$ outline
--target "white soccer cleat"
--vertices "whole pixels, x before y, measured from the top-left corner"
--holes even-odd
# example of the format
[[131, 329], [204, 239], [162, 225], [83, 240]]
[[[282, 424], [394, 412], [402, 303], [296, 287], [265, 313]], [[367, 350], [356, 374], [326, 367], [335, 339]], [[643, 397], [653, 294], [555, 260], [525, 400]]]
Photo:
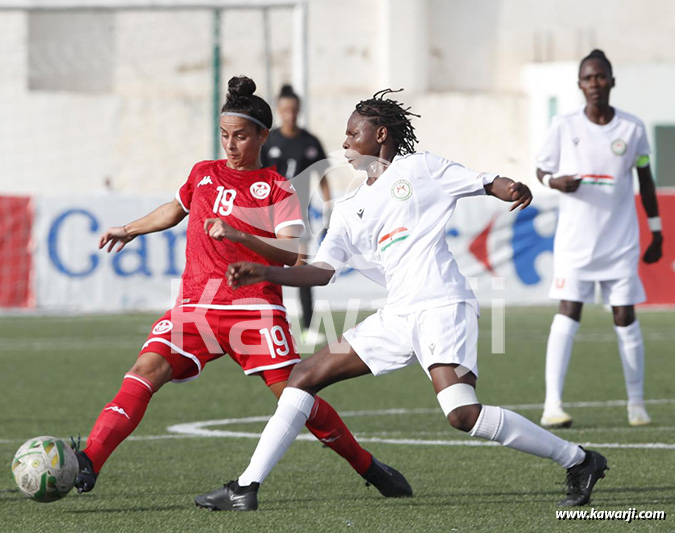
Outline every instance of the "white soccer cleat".
[[548, 429], [563, 428], [567, 428], [571, 426], [573, 421], [571, 416], [563, 410], [560, 404], [552, 406], [545, 406], [543, 414], [540, 421], [541, 426]]
[[628, 404], [627, 409], [628, 418], [630, 426], [642, 426], [650, 424], [652, 420], [645, 408], [644, 404]]

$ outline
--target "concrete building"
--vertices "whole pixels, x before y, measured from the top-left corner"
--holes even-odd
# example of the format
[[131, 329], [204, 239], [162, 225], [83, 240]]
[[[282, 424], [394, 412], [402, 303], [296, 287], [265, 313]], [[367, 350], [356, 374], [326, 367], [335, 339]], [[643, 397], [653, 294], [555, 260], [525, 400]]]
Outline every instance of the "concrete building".
[[[346, 120], [355, 103], [384, 87], [407, 89], [399, 98], [423, 116], [416, 123], [421, 147], [472, 166], [531, 182], [534, 178], [533, 157], [553, 113], [566, 111], [582, 103], [575, 78], [579, 59], [595, 47], [604, 49], [614, 66], [617, 85], [612, 102], [646, 121], [652, 143], [659, 148], [655, 157], [659, 183], [675, 185], [675, 162], [672, 148], [675, 119], [675, 45], [675, 3], [668, 0], [624, 1], [600, 0], [539, 1], [535, 0], [308, 0], [308, 125], [323, 141], [328, 152], [339, 151]], [[164, 10], [133, 10], [91, 11], [0, 10], [0, 192], [64, 194], [111, 189], [128, 192], [174, 191], [195, 162], [213, 157], [214, 10], [206, 9]], [[268, 28], [262, 10], [222, 10], [218, 24], [223, 95], [227, 78], [245, 73], [257, 81], [262, 95], [272, 99], [278, 86], [293, 79], [294, 17], [291, 9], [274, 8], [267, 11]], [[0, 1], [6, 7], [22, 1]], [[272, 51], [266, 64], [266, 45]]]

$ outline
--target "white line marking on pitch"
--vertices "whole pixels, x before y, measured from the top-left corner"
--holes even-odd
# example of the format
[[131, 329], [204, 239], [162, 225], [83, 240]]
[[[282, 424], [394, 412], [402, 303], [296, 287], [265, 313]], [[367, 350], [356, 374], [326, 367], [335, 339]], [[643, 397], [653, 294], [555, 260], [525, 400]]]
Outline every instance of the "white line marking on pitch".
[[[213, 426], [224, 426], [241, 423], [257, 423], [269, 420], [269, 415], [236, 419], [226, 419], [173, 425], [166, 429], [170, 432], [190, 436], [232, 438], [259, 438], [260, 433], [238, 432], [215, 429], [207, 429]], [[447, 446], [499, 446], [499, 443], [470, 439], [454, 439], [450, 440], [438, 439], [404, 439], [358, 436], [360, 442], [418, 445]], [[397, 408], [393, 409], [354, 411], [346, 411], [342, 413], [342, 417], [391, 415], [406, 414], [425, 414], [439, 412], [439, 409], [430, 409], [426, 408], [414, 409]], [[669, 443], [587, 443], [580, 444], [600, 448], [626, 448], [649, 449], [675, 449], [675, 444]], [[622, 400], [601, 402], [577, 402], [564, 405], [571, 407], [606, 407], [625, 406], [626, 402]], [[525, 404], [506, 407], [523, 410], [543, 408], [542, 404]], [[648, 400], [644, 403], [655, 404], [670, 404], [675, 403], [675, 399], [662, 399], [660, 400]], [[297, 440], [314, 441], [313, 435], [301, 434]]]
[[[173, 425], [167, 428], [170, 434], [163, 435], [131, 436], [126, 440], [143, 441], [185, 438], [238, 438], [259, 439], [261, 433], [222, 430], [216, 429], [206, 429], [215, 426], [224, 426], [236, 424], [259, 423], [268, 421], [271, 416], [255, 416], [253, 417], [235, 418], [186, 423]], [[360, 442], [429, 446], [500, 446], [496, 442], [470, 439], [420, 439], [369, 437], [357, 436]], [[416, 409], [394, 408], [392, 409], [353, 411], [343, 411], [340, 416], [349, 417], [440, 413], [440, 408], [420, 408]], [[585, 442], [580, 445], [601, 448], [655, 449], [675, 450], [675, 443], [595, 443]], [[625, 400], [565, 403], [565, 407], [618, 407], [627, 405]], [[543, 404], [522, 404], [520, 405], [504, 405], [503, 407], [515, 410], [543, 409]], [[640, 428], [582, 428], [581, 431], [595, 430], [600, 431], [625, 430], [640, 431]], [[675, 399], [656, 399], [644, 401], [647, 404], [675, 404]], [[300, 434], [297, 440], [316, 441], [315, 437], [309, 434]], [[0, 444], [24, 441], [26, 439], [0, 439]], [[649, 429], [662, 431], [675, 429], [671, 427], [654, 427]]]

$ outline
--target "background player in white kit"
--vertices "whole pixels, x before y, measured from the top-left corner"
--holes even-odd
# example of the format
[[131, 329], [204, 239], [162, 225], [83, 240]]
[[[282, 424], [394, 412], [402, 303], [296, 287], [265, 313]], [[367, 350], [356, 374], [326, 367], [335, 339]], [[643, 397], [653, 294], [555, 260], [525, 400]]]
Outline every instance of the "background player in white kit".
[[537, 158], [537, 176], [544, 185], [560, 191], [560, 213], [554, 242], [554, 278], [549, 296], [560, 301], [559, 310], [553, 321], [547, 346], [545, 407], [541, 422], [544, 427], [569, 427], [573, 418], [562, 409], [562, 392], [575, 334], [578, 329], [583, 303], [593, 302], [596, 283], [600, 283], [604, 304], [611, 305], [625, 379], [628, 399], [628, 420], [631, 425], [644, 425], [652, 422], [644, 406], [644, 347], [639, 323], [636, 319], [634, 305], [645, 301], [645, 293], [637, 272], [640, 253], [638, 225], [634, 199], [632, 168], [637, 167], [641, 198], [652, 233], [652, 241], [643, 256], [644, 263], [654, 263], [662, 257], [662, 236], [655, 189], [649, 163], [650, 150], [644, 125], [639, 119], [609, 105], [610, 92], [615, 83], [610, 62], [601, 51], [595, 50], [581, 61], [578, 84], [586, 99], [586, 106], [574, 112], [555, 117], [547, 138]]
[[228, 281], [234, 288], [267, 280], [286, 285], [324, 285], [337, 278], [347, 261], [385, 284], [389, 292], [386, 306], [344, 334], [343, 339], [326, 347], [294, 367], [275, 414], [265, 428], [248, 468], [236, 481], [196, 498], [197, 504], [227, 510], [257, 508], [256, 490], [299, 433], [308, 416], [316, 393], [332, 383], [370, 373], [378, 375], [419, 362], [432, 381], [440, 405], [452, 427], [524, 452], [551, 459], [567, 469], [568, 496], [559, 504], [569, 506], [588, 504], [594, 483], [603, 476], [608, 464], [603, 456], [563, 440], [510, 410], [480, 404], [476, 396], [477, 364], [478, 304], [446, 244], [445, 229], [459, 198], [487, 194], [514, 203], [512, 208], [529, 206], [532, 196], [526, 185], [489, 173], [474, 171], [429, 153], [414, 153], [415, 136], [408, 109], [386, 97], [388, 89], [357, 105], [346, 126], [345, 156], [354, 168], [367, 171], [368, 178], [358, 189], [336, 203], [328, 232], [312, 265], [287, 268], [271, 268], [255, 263], [234, 263], [228, 269]]

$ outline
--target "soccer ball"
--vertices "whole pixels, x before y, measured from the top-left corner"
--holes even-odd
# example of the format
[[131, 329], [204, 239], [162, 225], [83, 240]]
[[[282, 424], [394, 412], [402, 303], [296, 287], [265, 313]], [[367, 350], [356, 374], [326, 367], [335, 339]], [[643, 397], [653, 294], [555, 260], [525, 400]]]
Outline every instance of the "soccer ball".
[[42, 503], [52, 502], [61, 499], [73, 488], [78, 472], [78, 462], [75, 454], [71, 447], [62, 440], [49, 436], [40, 436], [28, 440], [17, 450], [12, 463], [12, 472], [16, 483], [20, 491], [27, 497]]

